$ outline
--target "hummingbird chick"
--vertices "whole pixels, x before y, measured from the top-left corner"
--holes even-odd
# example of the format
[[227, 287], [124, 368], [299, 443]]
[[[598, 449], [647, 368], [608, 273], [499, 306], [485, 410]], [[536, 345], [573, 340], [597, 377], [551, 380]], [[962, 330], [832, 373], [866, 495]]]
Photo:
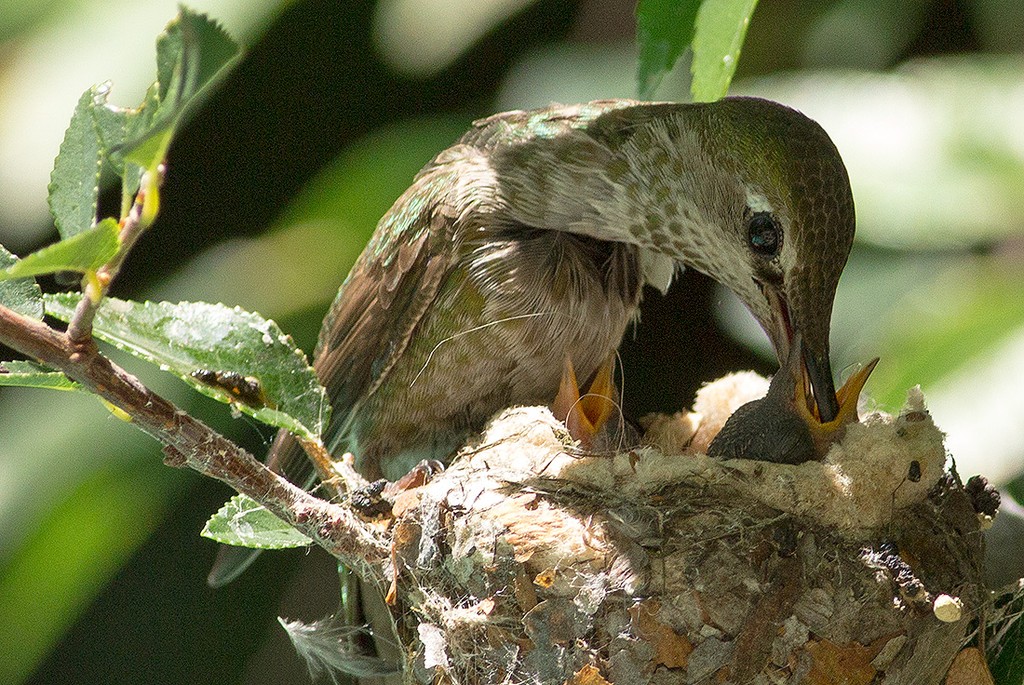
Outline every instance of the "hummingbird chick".
[[[582, 387], [590, 387], [635, 318], [645, 284], [665, 293], [677, 271], [690, 266], [735, 291], [768, 335], [781, 362], [789, 361], [796, 334], [803, 340], [793, 362], [806, 374], [820, 422], [833, 422], [839, 411], [829, 359], [829, 326], [835, 290], [854, 238], [854, 207], [846, 170], [835, 147], [821, 126], [792, 109], [763, 99], [738, 97], [710, 103], [682, 104], [611, 100], [498, 114], [479, 121], [460, 140], [430, 161], [382, 220], [327, 313], [314, 355], [314, 367], [331, 400], [334, 414], [322, 438], [331, 454], [353, 453], [357, 469], [368, 478], [397, 479], [423, 459], [446, 461], [497, 412], [509, 406], [554, 403], [569, 359]], [[312, 485], [313, 471], [296, 441], [282, 430], [271, 448], [270, 464], [299, 485]]]
[[731, 415], [707, 448], [708, 456], [726, 459], [743, 458], [790, 464], [797, 464], [823, 457], [832, 443], [840, 439], [847, 425], [858, 421], [857, 405], [861, 390], [879, 359], [874, 359], [849, 378], [836, 394], [839, 407], [838, 413], [831, 421], [823, 422], [817, 416], [802, 366], [802, 343], [797, 334], [790, 349], [789, 356], [771, 382], [765, 397], [743, 404]]

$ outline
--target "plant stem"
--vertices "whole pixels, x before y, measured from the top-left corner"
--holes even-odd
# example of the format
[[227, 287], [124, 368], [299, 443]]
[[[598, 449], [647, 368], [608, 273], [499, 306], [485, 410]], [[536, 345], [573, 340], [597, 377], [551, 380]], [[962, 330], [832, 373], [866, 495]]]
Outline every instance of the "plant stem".
[[142, 233], [151, 226], [158, 213], [159, 207], [159, 190], [164, 181], [166, 168], [162, 162], [154, 170], [143, 173], [139, 189], [131, 206], [120, 222], [120, 233], [121, 247], [111, 261], [98, 269], [94, 274], [87, 274], [83, 291], [85, 296], [79, 303], [68, 325], [67, 336], [73, 345], [85, 345], [92, 339], [92, 323], [98, 308], [134, 244]]

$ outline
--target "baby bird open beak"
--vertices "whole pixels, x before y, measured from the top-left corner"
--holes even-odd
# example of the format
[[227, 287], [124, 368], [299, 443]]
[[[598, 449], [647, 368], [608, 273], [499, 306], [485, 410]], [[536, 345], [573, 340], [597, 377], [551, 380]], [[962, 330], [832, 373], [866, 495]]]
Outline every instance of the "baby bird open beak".
[[766, 397], [742, 405], [729, 419], [709, 446], [708, 455], [721, 458], [743, 458], [794, 464], [822, 458], [832, 444], [843, 437], [847, 424], [859, 422], [857, 406], [860, 394], [868, 378], [879, 360], [875, 358], [851, 376], [835, 394], [837, 410], [835, 418], [822, 422], [804, 361], [799, 333], [788, 351], [786, 362], [772, 380]]
[[791, 364], [787, 364], [785, 373], [791, 377], [795, 376], [792, 402], [801, 418], [809, 428], [814, 443], [816, 459], [823, 457], [831, 445], [843, 437], [847, 425], [859, 422], [858, 407], [860, 395], [867, 380], [879, 361], [877, 356], [865, 364], [847, 379], [835, 394], [838, 411], [835, 417], [829, 421], [822, 421], [819, 411], [819, 405], [812, 395], [807, 374], [794, 371]]

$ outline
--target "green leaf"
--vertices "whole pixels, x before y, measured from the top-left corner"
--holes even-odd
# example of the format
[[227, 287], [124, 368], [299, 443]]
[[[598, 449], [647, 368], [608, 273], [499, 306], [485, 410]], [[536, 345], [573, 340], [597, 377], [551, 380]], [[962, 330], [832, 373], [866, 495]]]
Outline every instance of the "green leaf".
[[107, 218], [92, 228], [48, 246], [28, 255], [0, 273], [0, 280], [67, 271], [85, 272], [96, 269], [107, 263], [116, 255], [120, 245], [120, 228], [115, 220]]
[[[330, 407], [324, 390], [304, 355], [273, 321], [262, 318], [257, 314], [219, 304], [197, 303], [137, 302], [106, 298], [98, 309], [93, 326], [97, 337], [137, 357], [156, 364], [181, 378], [204, 394], [227, 403], [262, 422], [283, 428], [310, 439], [318, 438], [329, 417]], [[79, 294], [64, 293], [45, 296], [47, 314], [69, 321], [80, 298]]]
[[82, 390], [82, 386], [68, 378], [64, 373], [43, 365], [26, 361], [8, 361], [0, 363], [0, 386], [12, 386], [42, 388], [71, 391], [76, 390]]
[[637, 88], [639, 98], [643, 100], [652, 99], [655, 91], [666, 73], [671, 70], [679, 57], [692, 41], [700, 0], [640, 0], [636, 9], [638, 54], [637, 67]]
[[126, 207], [139, 189], [143, 168], [125, 159], [126, 142], [134, 133], [137, 138], [140, 131], [144, 131], [146, 127], [138, 123], [145, 118], [145, 101], [138, 109], [126, 109], [108, 105], [95, 107], [93, 111], [95, 127], [106, 155], [105, 161], [110, 165], [114, 172], [122, 178], [122, 201]]
[[[123, 204], [127, 204], [138, 189], [142, 170], [155, 168], [165, 158], [176, 128], [239, 55], [239, 47], [216, 23], [204, 16], [183, 8], [157, 41], [158, 82], [149, 88], [142, 104], [134, 110], [116, 108], [107, 104], [109, 83], [92, 87], [80, 97], [52, 171], [48, 200], [55, 223], [61, 236], [66, 239], [91, 230], [96, 217], [99, 180], [103, 162], [107, 161], [122, 178]], [[147, 196], [147, 207], [155, 214], [158, 200], [155, 185]]]
[[[0, 279], [0, 304], [9, 308], [25, 316], [41, 320], [44, 314], [41, 290], [33, 278], [18, 278], [20, 279], [4, 280]], [[0, 244], [0, 269], [10, 268], [20, 261]]]
[[270, 512], [251, 498], [240, 494], [233, 497], [215, 514], [206, 523], [201, 535], [220, 543], [229, 545], [261, 549], [280, 549], [309, 546], [313, 541]]
[[717, 100], [725, 96], [735, 71], [750, 20], [758, 0], [703, 0], [697, 14], [693, 38], [693, 52], [691, 92], [695, 101], [706, 102]]
[[129, 125], [126, 147], [126, 159], [145, 168], [152, 168], [163, 160], [176, 128], [207, 94], [237, 60], [240, 53], [239, 47], [219, 25], [204, 15], [182, 8], [179, 16], [172, 20], [157, 40], [157, 81], [147, 93], [146, 98]]
[[94, 86], [83, 93], [76, 107], [55, 161], [49, 186], [48, 202], [56, 226], [61, 236], [68, 238], [93, 227], [97, 208], [98, 188], [103, 150], [94, 123], [93, 111], [97, 104], [105, 104], [107, 89], [102, 86]]
[[140, 107], [131, 114], [126, 125], [125, 143], [117, 152], [127, 162], [131, 163], [142, 169], [152, 169], [166, 157], [174, 132], [174, 117], [167, 115], [171, 108], [163, 108], [156, 96], [159, 83], [154, 83]]
[[[137, 115], [137, 111], [118, 107], [111, 105], [104, 100], [102, 103], [97, 103], [92, 110], [94, 128], [106, 160], [110, 162], [117, 173], [122, 174], [124, 169], [123, 161], [117, 151], [124, 146], [128, 123]], [[107, 84], [103, 86], [103, 88], [110, 88]]]
[[[170, 23], [157, 41], [157, 62], [160, 99], [164, 102], [182, 102], [192, 97], [207, 83], [213, 80], [221, 69], [235, 58], [239, 51], [238, 46], [218, 23], [203, 15], [183, 7], [178, 17]], [[177, 92], [172, 92], [172, 85], [177, 85]]]
[[131, 186], [128, 190], [130, 196], [138, 186], [139, 168], [126, 174], [125, 161], [121, 153], [131, 132], [144, 130], [136, 121], [143, 118], [141, 107], [136, 110], [120, 108], [109, 104], [107, 100], [111, 85], [107, 82], [88, 89], [80, 100], [67, 131], [52, 173], [48, 199], [55, 222], [62, 236], [66, 238], [89, 229], [96, 218], [98, 187], [102, 165], [106, 163]]

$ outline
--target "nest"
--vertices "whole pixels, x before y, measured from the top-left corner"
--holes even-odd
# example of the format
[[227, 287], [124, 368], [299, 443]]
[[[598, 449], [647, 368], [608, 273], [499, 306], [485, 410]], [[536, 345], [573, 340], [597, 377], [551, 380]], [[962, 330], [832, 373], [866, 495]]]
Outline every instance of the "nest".
[[[982, 582], [983, 526], [988, 517], [948, 465], [942, 439], [916, 389], [898, 416], [875, 413], [850, 428], [822, 461], [791, 466], [748, 460], [718, 461], [697, 452], [715, 417], [684, 414], [650, 421], [644, 446], [608, 454], [582, 454], [561, 424], [544, 408], [512, 408], [493, 420], [477, 447], [465, 450], [448, 470], [394, 498], [390, 527], [393, 543], [388, 604], [370, 603], [377, 648], [402, 672], [392, 682], [449, 683], [548, 683], [637, 685], [679, 683], [940, 683], [976, 628], [985, 596]], [[736, 396], [736, 379], [728, 379], [717, 390]]]

